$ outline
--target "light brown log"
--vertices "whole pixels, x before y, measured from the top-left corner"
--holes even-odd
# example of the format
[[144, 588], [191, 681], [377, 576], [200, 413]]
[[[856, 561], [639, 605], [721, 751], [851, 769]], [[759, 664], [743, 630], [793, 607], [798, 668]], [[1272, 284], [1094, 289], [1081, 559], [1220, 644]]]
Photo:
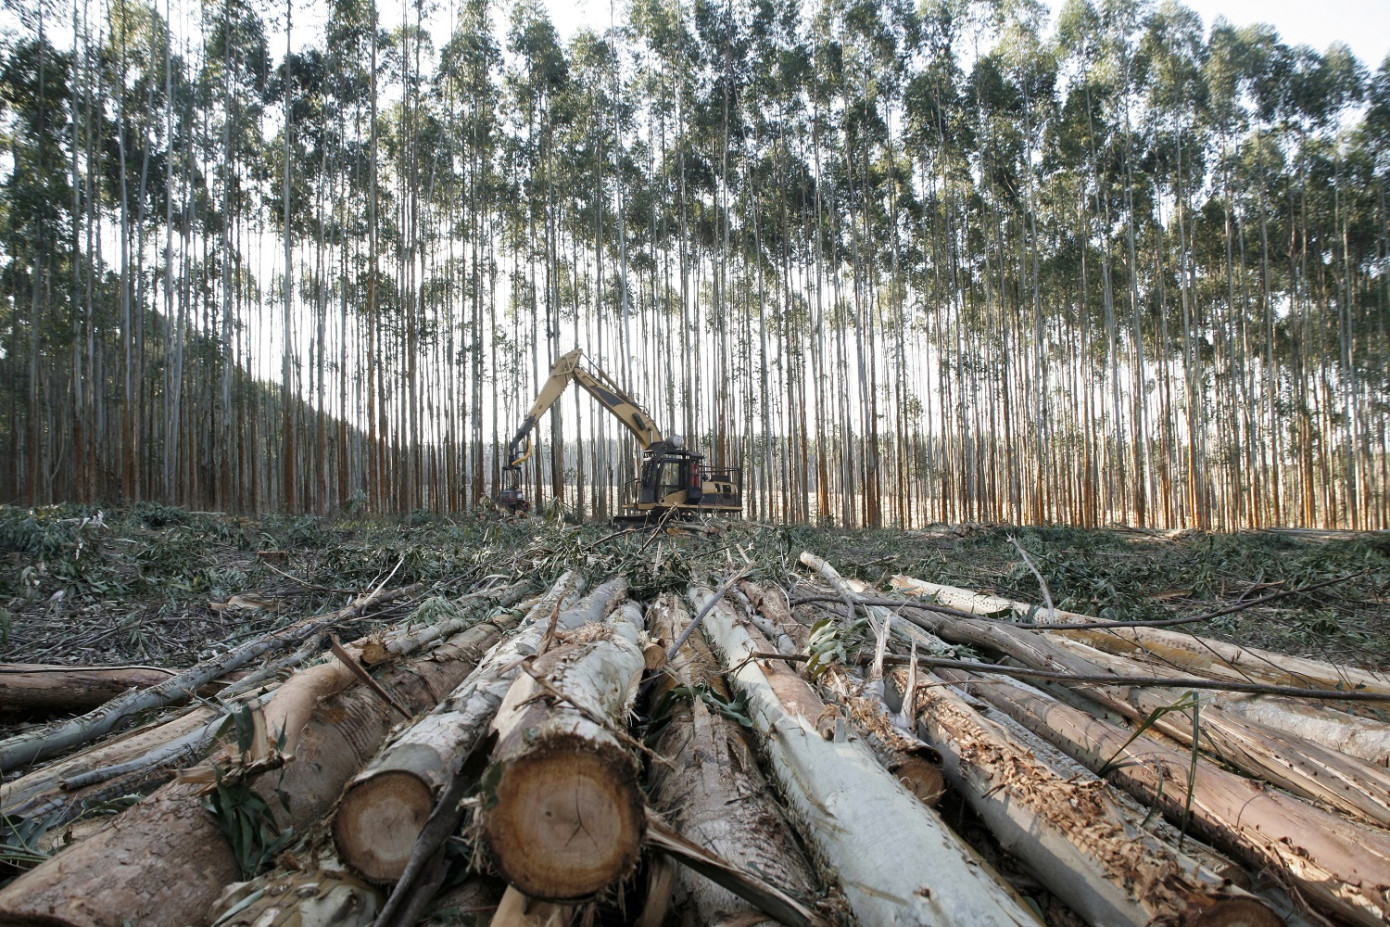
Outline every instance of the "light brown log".
[[946, 756], [945, 772], [1006, 851], [1018, 858], [1046, 887], [1089, 924], [1145, 926], [1160, 923], [1275, 927], [1283, 922], [1264, 905], [1142, 831], [1129, 827], [1097, 779], [1079, 781], [1058, 774], [999, 726], [983, 718], [960, 698], [928, 676], [917, 695], [918, 719], [924, 733]]
[[498, 740], [482, 782], [481, 834], [491, 862], [508, 882], [530, 898], [566, 904], [587, 900], [629, 875], [636, 866], [645, 826], [645, 803], [639, 782], [639, 767], [625, 738], [626, 717], [645, 667], [641, 610], [629, 602], [599, 624], [583, 628], [568, 641], [536, 658], [510, 687], [492, 726]]
[[45, 664], [0, 664], [0, 712], [47, 712], [85, 710], [100, 705], [132, 688], [143, 689], [163, 682], [178, 674], [172, 671], [151, 667], [58, 666]]
[[333, 834], [340, 859], [354, 871], [373, 882], [386, 883], [398, 880], [441, 793], [448, 787], [485, 734], [487, 727], [516, 675], [522, 659], [536, 654], [556, 612], [562, 624], [580, 624], [595, 613], [601, 615], [625, 594], [625, 583], [605, 584], [572, 608], [563, 608], [583, 582], [573, 570], [563, 575], [527, 612], [515, 633], [496, 644], [451, 694], [424, 717], [397, 732], [347, 786], [334, 817]]
[[[221, 888], [238, 878], [237, 862], [211, 815], [203, 807], [198, 786], [174, 781], [115, 819], [105, 829], [23, 875], [0, 892], [0, 922], [105, 927], [136, 923], [146, 927], [177, 927], [200, 922]], [[267, 782], [259, 784], [282, 825], [301, 829], [321, 817], [338, 795], [343, 783], [367, 760], [399, 717], [377, 694], [358, 686], [327, 700], [300, 733], [296, 755]], [[398, 700], [419, 710], [434, 704], [465, 676], [484, 648], [496, 640], [502, 629], [489, 622], [473, 627], [430, 654], [387, 672], [380, 681]], [[277, 787], [291, 797], [288, 814], [273, 794]]]
[[[779, 661], [755, 661], [749, 655], [765, 651], [770, 645], [729, 609], [716, 605], [705, 618], [704, 630], [736, 689], [745, 695], [760, 745], [787, 802], [825, 871], [836, 874], [855, 917], [863, 924], [1030, 924], [1035, 919], [981, 859], [931, 811], [905, 790], [859, 740], [825, 739], [816, 724], [825, 707], [806, 682]], [[691, 604], [704, 606], [697, 595]]]
[[490, 927], [568, 927], [574, 915], [574, 907], [529, 898], [513, 886], [508, 886], [490, 922]]
[[[677, 684], [691, 690], [704, 686], [725, 702], [732, 698], [701, 635], [691, 635], [668, 674], [663, 676], [651, 693], [652, 703], [670, 708], [654, 751], [670, 760], [670, 766], [651, 765], [648, 788], [654, 806], [681, 835], [743, 870], [751, 870], [784, 891], [807, 896], [815, 887], [811, 869], [756, 762], [744, 729], [737, 723], [712, 711], [700, 696], [666, 700]], [[739, 920], [752, 926], [757, 907], [683, 866], [675, 874], [672, 901], [674, 913], [667, 923], [694, 927]], [[666, 641], [674, 640], [693, 617], [683, 603], [673, 596], [664, 596], [646, 614], [652, 634]]]
[[[1220, 769], [1204, 760], [1199, 761], [1191, 793], [1192, 826], [1212, 843], [1257, 868], [1267, 868], [1312, 904], [1349, 922], [1373, 927], [1390, 918], [1390, 836], [1384, 831], [1352, 823], [1339, 816]], [[970, 694], [991, 704], [1094, 770], [1118, 760], [1108, 777], [1147, 804], [1157, 803], [1171, 822], [1181, 822], [1189, 797], [1188, 780], [1190, 755], [1141, 737], [1125, 747], [1129, 733], [1021, 685], [993, 680], [988, 684], [967, 686]], [[961, 684], [978, 681], [959, 671], [941, 670], [941, 677]]]

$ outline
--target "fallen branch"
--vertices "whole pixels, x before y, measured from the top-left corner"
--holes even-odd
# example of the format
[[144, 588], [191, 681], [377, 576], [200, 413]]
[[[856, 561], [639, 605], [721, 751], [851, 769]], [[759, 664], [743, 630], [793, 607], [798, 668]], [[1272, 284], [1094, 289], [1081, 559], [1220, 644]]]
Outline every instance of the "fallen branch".
[[[1293, 687], [1208, 679], [1199, 677], [1145, 676], [1126, 676], [1115, 674], [1083, 674], [1037, 670], [1009, 665], [963, 661], [919, 655], [918, 662], [925, 665], [1012, 676], [1017, 678], [1055, 681], [1065, 684], [1171, 688], [1225, 691], [1326, 701], [1390, 702], [1390, 695], [1375, 692], [1314, 690]], [[794, 662], [805, 662], [810, 658], [804, 654], [786, 654], [775, 652], [763, 652], [750, 655], [751, 659], [778, 659]], [[883, 659], [886, 665], [907, 665], [911, 658], [887, 654]]]
[[296, 644], [346, 619], [353, 617], [372, 605], [410, 595], [420, 588], [419, 583], [383, 593], [380, 586], [369, 595], [360, 597], [347, 607], [325, 615], [314, 616], [246, 643], [149, 688], [125, 694], [82, 716], [48, 727], [22, 733], [0, 743], [0, 769], [9, 770], [55, 755], [75, 745], [93, 740], [109, 732], [124, 719], [138, 712], [182, 701], [201, 686], [273, 650]]

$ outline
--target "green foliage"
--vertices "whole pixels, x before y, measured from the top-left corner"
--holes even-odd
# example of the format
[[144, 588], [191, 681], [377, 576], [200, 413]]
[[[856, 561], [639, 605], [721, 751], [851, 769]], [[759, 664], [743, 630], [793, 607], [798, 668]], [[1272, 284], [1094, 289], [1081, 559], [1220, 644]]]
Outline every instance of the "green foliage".
[[741, 694], [731, 699], [725, 699], [709, 685], [701, 683], [693, 685], [678, 685], [671, 688], [649, 712], [650, 723], [646, 733], [646, 741], [653, 742], [669, 724], [676, 706], [680, 703], [698, 698], [708, 706], [711, 711], [746, 728], [752, 728], [752, 720], [748, 713], [747, 697]]
[[861, 646], [865, 643], [864, 634], [868, 626], [867, 618], [857, 618], [846, 629], [840, 619], [827, 617], [814, 623], [809, 634], [807, 672], [815, 680], [831, 665], [847, 663], [849, 659], [848, 648]]
[[[256, 735], [256, 726], [250, 709], [244, 708], [230, 716], [236, 733], [239, 758], [237, 764], [227, 769], [215, 763], [213, 767], [215, 782], [213, 790], [204, 798], [204, 807], [214, 816], [219, 830], [229, 842], [243, 879], [254, 878], [294, 841], [293, 828], [281, 828], [276, 824], [269, 804], [252, 787], [251, 776], [246, 774]], [[288, 796], [277, 788], [276, 793], [283, 808], [289, 810]], [[282, 731], [275, 748], [282, 751], [285, 744]]]

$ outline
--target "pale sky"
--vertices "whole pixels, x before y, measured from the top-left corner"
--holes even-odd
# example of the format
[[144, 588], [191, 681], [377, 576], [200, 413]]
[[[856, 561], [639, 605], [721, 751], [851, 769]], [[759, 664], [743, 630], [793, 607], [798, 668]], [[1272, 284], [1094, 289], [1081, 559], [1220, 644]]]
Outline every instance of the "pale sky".
[[[1217, 16], [1223, 16], [1234, 25], [1243, 26], [1258, 22], [1271, 24], [1288, 45], [1307, 44], [1322, 52], [1333, 41], [1344, 41], [1373, 73], [1390, 52], [1390, 0], [1183, 0], [1184, 4], [1198, 12], [1208, 30]], [[583, 25], [600, 31], [610, 23], [610, 12], [616, 2], [621, 19], [621, 0], [546, 0], [560, 34], [567, 37]], [[1061, 0], [1046, 0], [1055, 9], [1061, 5]]]

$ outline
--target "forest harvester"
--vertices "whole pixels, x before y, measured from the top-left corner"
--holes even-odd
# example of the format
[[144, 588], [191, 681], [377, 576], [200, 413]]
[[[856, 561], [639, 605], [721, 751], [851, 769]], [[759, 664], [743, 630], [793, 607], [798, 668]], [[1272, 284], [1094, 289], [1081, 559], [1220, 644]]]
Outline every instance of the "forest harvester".
[[740, 468], [706, 466], [704, 456], [685, 448], [680, 435], [665, 439], [649, 414], [601, 370], [581, 365], [582, 350], [577, 348], [557, 359], [540, 393], [509, 444], [503, 474], [503, 486], [496, 500], [499, 509], [512, 514], [525, 514], [531, 507], [520, 487], [522, 465], [531, 455], [530, 433], [540, 418], [551, 408], [571, 382], [577, 382], [634, 435], [642, 452], [638, 478], [625, 484], [621, 502], [624, 520], [644, 520], [655, 516], [682, 517], [703, 513], [737, 515], [742, 512], [742, 473]]

